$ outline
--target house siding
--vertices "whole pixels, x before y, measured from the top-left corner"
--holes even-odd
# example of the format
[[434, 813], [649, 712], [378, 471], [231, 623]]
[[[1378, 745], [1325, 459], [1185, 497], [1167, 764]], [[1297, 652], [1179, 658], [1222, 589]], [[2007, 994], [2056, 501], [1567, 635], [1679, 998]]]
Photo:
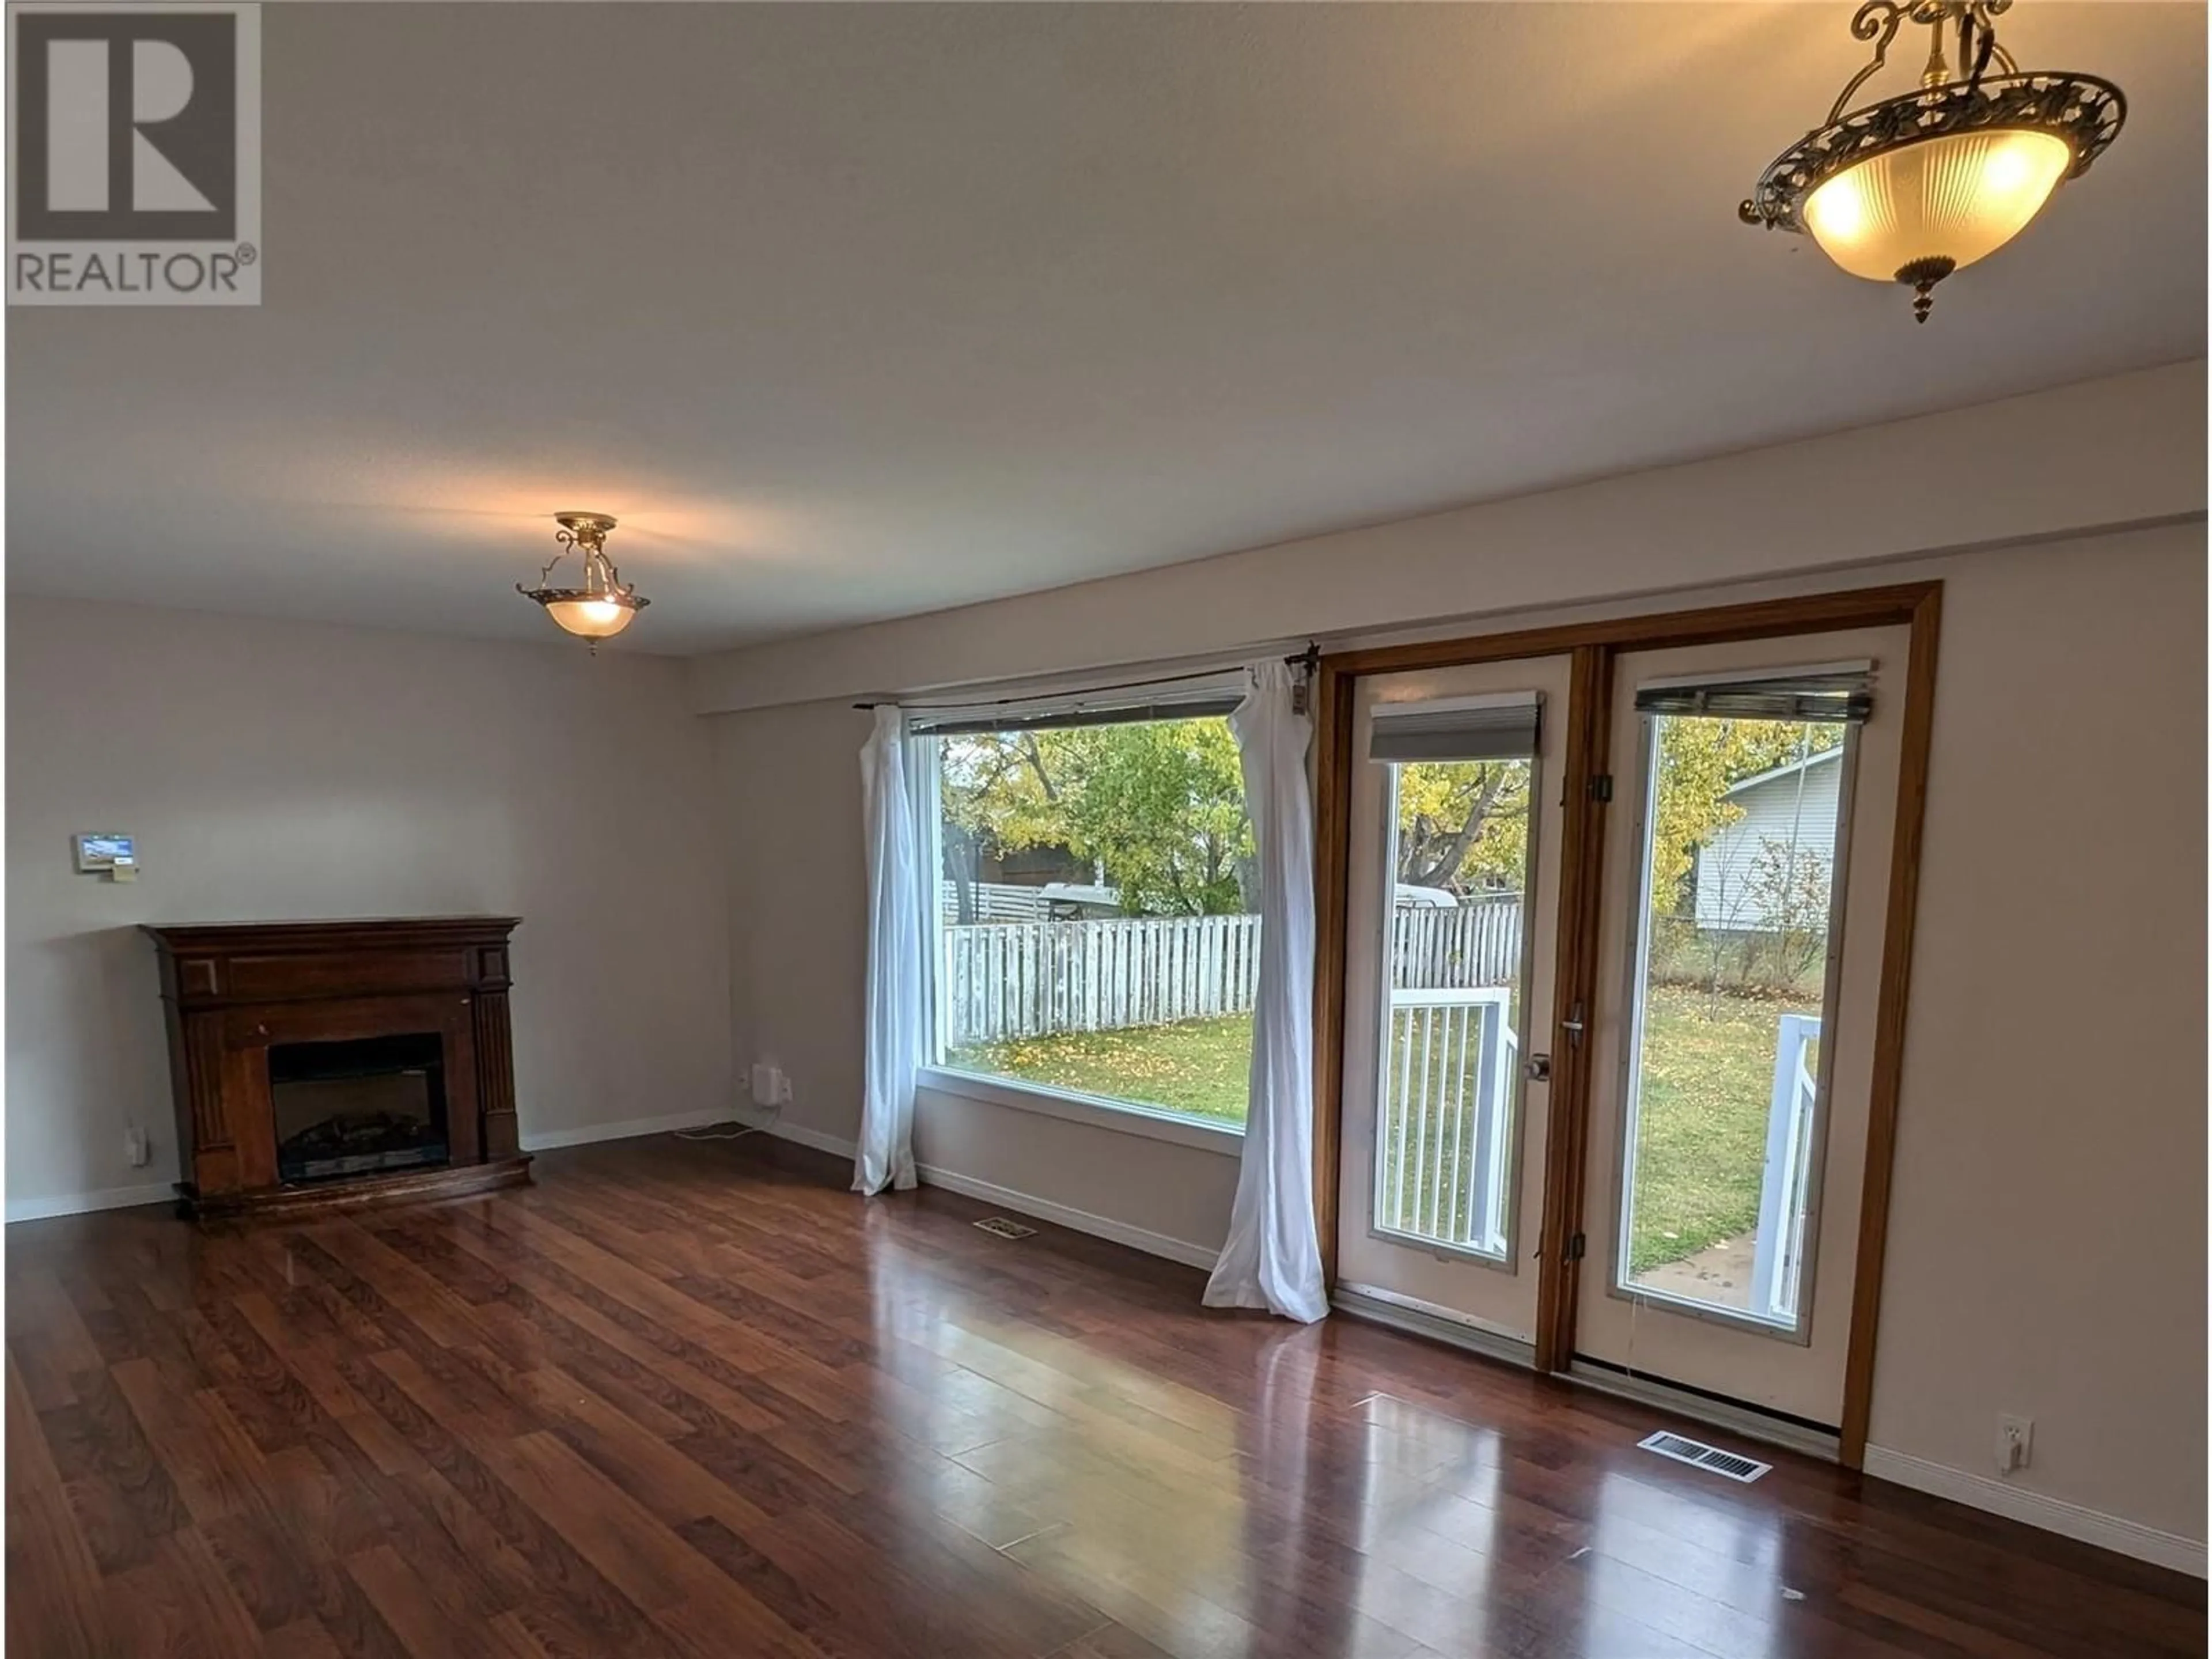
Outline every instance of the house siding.
[[1765, 930], [1777, 925], [1771, 903], [1758, 902], [1745, 890], [1765, 841], [1789, 843], [1794, 832], [1798, 846], [1833, 865], [1838, 815], [1841, 765], [1838, 761], [1820, 761], [1749, 787], [1730, 799], [1746, 812], [1742, 818], [1720, 830], [1697, 854], [1695, 923], [1701, 929]]

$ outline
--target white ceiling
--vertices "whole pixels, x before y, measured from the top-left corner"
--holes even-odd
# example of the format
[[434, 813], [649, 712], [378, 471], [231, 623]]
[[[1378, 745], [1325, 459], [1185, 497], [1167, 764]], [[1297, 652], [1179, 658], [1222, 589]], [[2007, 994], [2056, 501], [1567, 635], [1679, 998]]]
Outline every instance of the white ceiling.
[[[1819, 5], [1129, 6], [281, 5], [264, 7], [265, 303], [258, 309], [14, 310], [7, 313], [9, 582], [13, 589], [535, 639], [550, 628], [511, 588], [551, 554], [550, 514], [574, 506], [620, 514], [612, 550], [654, 603], [623, 646], [687, 652], [945, 606], [2202, 355], [2205, 345], [2205, 8], [2023, 3], [2004, 24], [2022, 63], [2105, 73], [2130, 94], [2130, 124], [2113, 149], [2008, 252], [1946, 284], [1929, 326], [1915, 328], [1903, 292], [1843, 276], [1807, 243], [1741, 227], [1733, 209], [1768, 158], [1819, 116], [1860, 58], [1841, 1]], [[1930, 456], [1972, 489], [1972, 457]]]

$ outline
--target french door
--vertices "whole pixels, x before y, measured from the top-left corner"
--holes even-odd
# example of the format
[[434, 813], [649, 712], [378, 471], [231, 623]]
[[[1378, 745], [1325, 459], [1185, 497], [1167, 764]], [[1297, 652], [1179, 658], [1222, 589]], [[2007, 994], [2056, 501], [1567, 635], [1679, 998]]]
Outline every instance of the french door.
[[1902, 1009], [1880, 1010], [1910, 939], [1909, 879], [1893, 879], [1892, 861], [1917, 842], [1900, 778], [1924, 776], [1936, 590], [1914, 587], [1805, 601], [1807, 634], [1777, 635], [1774, 606], [1695, 613], [1543, 635], [1535, 654], [1504, 660], [1407, 667], [1420, 647], [1345, 653], [1328, 731], [1343, 839], [1343, 997], [1333, 1182], [1336, 1298], [1352, 1310], [1634, 1392], [1664, 1384], [1681, 1409], [1765, 1430], [1855, 1459], [1863, 1443], [1871, 1348], [1853, 1353], [1851, 1326], [1880, 1285], [1854, 1283], [1861, 1260], [1879, 1261], [1883, 1216], [1863, 1213], [1875, 1121], [1893, 1111]]
[[1613, 665], [1609, 732], [1612, 803], [1603, 824], [1582, 1231], [1574, 1348], [1577, 1364], [1608, 1376], [1653, 1379], [1832, 1431], [1841, 1422], [1899, 757], [1908, 629], [1899, 627], [1619, 654]]
[[1559, 656], [1361, 678], [1353, 692], [1341, 1124], [1337, 1202], [1337, 1293], [1364, 1310], [1517, 1352], [1533, 1340], [1539, 1309], [1534, 1250], [1541, 1217], [1563, 818], [1560, 796], [1571, 659]]

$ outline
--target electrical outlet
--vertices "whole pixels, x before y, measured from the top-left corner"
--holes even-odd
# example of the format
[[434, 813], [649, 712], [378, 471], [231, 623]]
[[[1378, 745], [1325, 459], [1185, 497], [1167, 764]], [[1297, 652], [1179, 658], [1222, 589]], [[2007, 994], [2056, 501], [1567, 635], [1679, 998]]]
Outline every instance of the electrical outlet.
[[2001, 1474], [2009, 1474], [2030, 1467], [2033, 1443], [2033, 1422], [2031, 1418], [2002, 1413], [1998, 1418], [1996, 1452], [1998, 1470]]
[[142, 1127], [133, 1125], [126, 1127], [125, 1146], [127, 1161], [133, 1167], [143, 1167], [149, 1162], [150, 1152], [147, 1132]]

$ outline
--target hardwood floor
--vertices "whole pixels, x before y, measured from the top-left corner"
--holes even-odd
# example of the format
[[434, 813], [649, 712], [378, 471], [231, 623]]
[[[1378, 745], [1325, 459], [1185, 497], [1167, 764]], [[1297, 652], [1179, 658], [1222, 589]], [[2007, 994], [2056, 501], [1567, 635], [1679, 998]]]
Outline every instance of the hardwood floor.
[[1792, 1457], [1744, 1488], [1634, 1449], [1660, 1417], [1341, 1318], [1312, 1328], [1198, 1310], [1199, 1274], [1053, 1229], [1007, 1243], [969, 1225], [985, 1207], [935, 1189], [865, 1202], [842, 1191], [842, 1167], [787, 1146], [660, 1139], [546, 1155], [536, 1188], [330, 1220], [196, 1228], [149, 1210], [15, 1225], [7, 1236], [7, 1639], [16, 1656], [943, 1656], [947, 1659], [1509, 1656], [1784, 1659], [1817, 1655], [2116, 1656], [2204, 1652], [2203, 1584]]

